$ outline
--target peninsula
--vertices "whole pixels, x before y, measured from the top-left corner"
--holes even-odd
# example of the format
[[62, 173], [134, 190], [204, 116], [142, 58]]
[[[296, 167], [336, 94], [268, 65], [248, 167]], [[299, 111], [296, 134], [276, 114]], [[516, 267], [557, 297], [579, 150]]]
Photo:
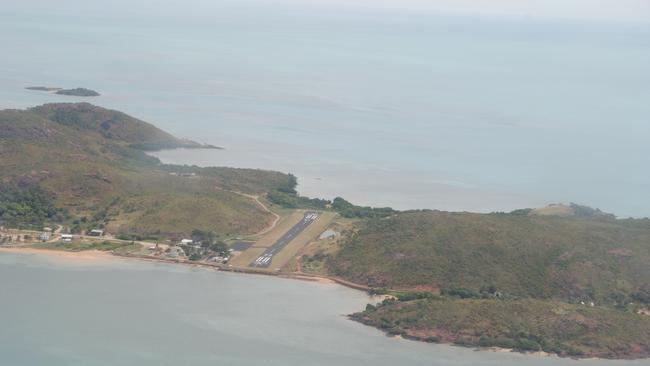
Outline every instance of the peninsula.
[[650, 357], [650, 219], [619, 219], [602, 211], [575, 204], [484, 214], [419, 210], [407, 211], [357, 206], [339, 197], [332, 200], [304, 197], [296, 192], [297, 179], [289, 174], [263, 170], [170, 165], [146, 154], [146, 150], [214, 147], [172, 136], [150, 124], [120, 112], [84, 103], [59, 103], [0, 113], [0, 245], [18, 250], [25, 247], [67, 251], [100, 250], [123, 256], [207, 266], [225, 270], [315, 279], [326, 278], [348, 286], [383, 295], [384, 300], [350, 316], [355, 320], [384, 330], [387, 334], [427, 342], [452, 343], [469, 347], [504, 348], [524, 352], [545, 352], [567, 357], [640, 358]]

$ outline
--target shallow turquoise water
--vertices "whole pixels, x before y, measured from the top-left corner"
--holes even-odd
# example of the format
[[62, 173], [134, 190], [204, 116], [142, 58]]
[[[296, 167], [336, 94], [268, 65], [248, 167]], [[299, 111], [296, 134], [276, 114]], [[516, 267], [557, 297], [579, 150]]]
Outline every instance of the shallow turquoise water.
[[116, 260], [87, 263], [48, 256], [0, 253], [0, 364], [13, 366], [218, 365], [372, 365], [529, 366], [628, 366], [647, 365], [648, 361], [576, 361], [547, 357], [535, 357], [512, 353], [475, 352], [469, 349], [393, 339], [372, 328], [348, 320], [344, 315], [363, 308], [368, 299], [363, 293], [336, 285], [325, 285], [271, 277], [225, 273], [164, 264]]
[[434, 14], [281, 4], [263, 0], [229, 1], [118, 1], [110, 2], [71, 0], [53, 2], [27, 0], [3, 5], [0, 15], [0, 41], [5, 51], [0, 59], [0, 107], [24, 107], [42, 103], [77, 99], [24, 90], [27, 85], [83, 86], [99, 90], [104, 95], [91, 101], [100, 105], [119, 109], [156, 124], [176, 134], [226, 147], [225, 151], [164, 152], [159, 154], [165, 161], [276, 169], [299, 175], [301, 193], [332, 198], [338, 194], [362, 204], [389, 205], [399, 208], [434, 208], [456, 210], [490, 211], [571, 201], [596, 206], [623, 216], [650, 216], [649, 174], [650, 60], [650, 25], [558, 21], [530, 18], [465, 17]]

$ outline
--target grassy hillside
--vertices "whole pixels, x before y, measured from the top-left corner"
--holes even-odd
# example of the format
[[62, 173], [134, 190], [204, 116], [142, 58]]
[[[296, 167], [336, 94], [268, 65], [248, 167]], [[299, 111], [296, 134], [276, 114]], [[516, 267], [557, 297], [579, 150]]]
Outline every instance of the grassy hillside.
[[376, 287], [447, 289], [461, 288], [478, 291], [492, 286], [507, 295], [560, 299], [570, 301], [594, 301], [598, 303], [621, 304], [632, 301], [650, 285], [650, 220], [624, 220], [569, 218], [505, 214], [480, 214], [425, 211], [402, 213], [386, 219], [375, 220], [359, 225], [358, 231], [345, 242], [340, 252], [329, 261], [330, 272], [350, 280]]
[[352, 315], [357, 320], [382, 329], [391, 334], [398, 334], [408, 338], [432, 342], [443, 342], [471, 346], [511, 348], [521, 351], [544, 351], [572, 357], [627, 358], [650, 357], [650, 317], [603, 307], [594, 307], [543, 300], [526, 299], [512, 300], [484, 299], [453, 299], [440, 297], [407, 301], [388, 301], [383, 305], [367, 307], [366, 311]]
[[[179, 140], [149, 124], [118, 112], [96, 107], [86, 103], [73, 104], [51, 104], [26, 110], [0, 110], [0, 180], [5, 185], [32, 187], [42, 192], [56, 209], [62, 210], [70, 216], [65, 222], [77, 230], [106, 226], [112, 233], [140, 237], [175, 237], [186, 236], [194, 229], [213, 231], [225, 235], [255, 232], [264, 228], [273, 218], [249, 199], [227, 191], [235, 190], [253, 194], [259, 194], [294, 184], [289, 175], [258, 170], [223, 168], [203, 168], [160, 164], [158, 160], [145, 154], [141, 149], [156, 146], [202, 146], [197, 143]], [[55, 221], [62, 218], [50, 210], [40, 221]], [[4, 206], [14, 207], [17, 202], [9, 202], [8, 193], [1, 196]], [[18, 216], [15, 209], [7, 215]], [[30, 222], [39, 221], [31, 217]]]
[[521, 209], [509, 214], [481, 214], [428, 211], [398, 213], [387, 218], [358, 222], [342, 241], [337, 252], [329, 255], [325, 262], [328, 272], [354, 282], [377, 288], [397, 296], [398, 300], [384, 302], [352, 317], [396, 335], [400, 334], [419, 340], [449, 342], [473, 346], [497, 346], [526, 351], [544, 350], [562, 355], [585, 357], [634, 358], [650, 356], [650, 317], [642, 315], [650, 305], [650, 220], [618, 220], [599, 211], [573, 205], [571, 213], [558, 216]]
[[83, 131], [92, 131], [100, 133], [104, 138], [126, 143], [134, 147], [145, 150], [157, 150], [165, 148], [177, 148], [182, 147], [191, 148], [210, 147], [191, 141], [177, 138], [165, 132], [146, 122], [142, 121], [118, 111], [100, 108], [88, 103], [55, 103], [31, 108], [30, 111], [54, 122]]

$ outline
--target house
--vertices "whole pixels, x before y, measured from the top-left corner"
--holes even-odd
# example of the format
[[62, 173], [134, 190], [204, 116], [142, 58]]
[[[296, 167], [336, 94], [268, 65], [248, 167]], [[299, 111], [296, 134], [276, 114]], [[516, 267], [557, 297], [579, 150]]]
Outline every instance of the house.
[[73, 235], [69, 234], [62, 234], [61, 236], [61, 240], [64, 242], [71, 242], [73, 239]]
[[99, 229], [94, 229], [87, 233], [87, 235], [92, 236], [100, 237], [104, 235], [104, 231]]
[[51, 235], [50, 232], [44, 232], [39, 235], [39, 240], [43, 241], [47, 241], [49, 240]]

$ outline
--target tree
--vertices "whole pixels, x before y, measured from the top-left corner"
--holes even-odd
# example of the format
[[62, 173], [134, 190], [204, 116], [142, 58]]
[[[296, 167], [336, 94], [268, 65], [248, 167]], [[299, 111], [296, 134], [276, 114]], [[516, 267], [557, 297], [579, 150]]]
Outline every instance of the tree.
[[194, 229], [192, 232], [191, 237], [194, 242], [201, 243], [203, 248], [208, 248], [211, 244], [215, 243], [217, 239], [217, 234], [212, 231], [206, 231], [198, 229]]
[[211, 244], [209, 248], [210, 250], [223, 256], [227, 254], [229, 250], [228, 245], [221, 241], [214, 242], [216, 243]]

